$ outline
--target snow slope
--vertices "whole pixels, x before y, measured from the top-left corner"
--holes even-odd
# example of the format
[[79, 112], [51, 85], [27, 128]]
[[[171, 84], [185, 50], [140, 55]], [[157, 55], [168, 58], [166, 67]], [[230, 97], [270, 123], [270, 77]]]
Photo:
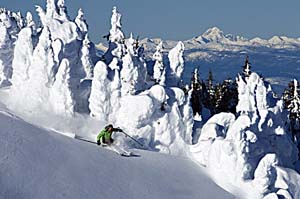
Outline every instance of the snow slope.
[[162, 199], [173, 198], [184, 199], [195, 198], [221, 198], [234, 198], [232, 195], [226, 192], [213, 183], [196, 164], [187, 159], [173, 156], [169, 156], [157, 153], [142, 151], [135, 151], [141, 155], [140, 157], [127, 158], [116, 155], [114, 152], [100, 148], [95, 145], [75, 140], [47, 130], [36, 127], [11, 114], [4, 108], [0, 108], [0, 198], [10, 199], [21, 198], [39, 199], [56, 198], [94, 198], [121, 199], [159, 198]]

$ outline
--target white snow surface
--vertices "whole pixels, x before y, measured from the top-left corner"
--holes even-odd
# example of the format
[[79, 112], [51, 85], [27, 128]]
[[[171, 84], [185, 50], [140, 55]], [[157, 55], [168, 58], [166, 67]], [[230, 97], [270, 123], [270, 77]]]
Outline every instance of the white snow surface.
[[0, 111], [0, 158], [1, 170], [0, 193], [0, 198], [29, 198], [33, 199], [62, 198], [80, 198], [135, 199], [143, 198], [147, 199], [162, 198], [187, 198], [185, 199], [204, 198], [226, 199], [236, 198], [213, 183], [213, 181], [206, 176], [205, 172], [189, 159], [138, 150], [134, 152], [141, 156], [129, 158], [122, 157], [109, 150], [101, 148], [96, 145], [69, 138], [50, 131], [46, 129], [37, 127], [11, 114], [1, 106]]
[[[246, 39], [225, 34], [217, 28], [212, 28], [202, 35], [189, 41], [161, 43], [159, 39], [146, 41], [157, 45], [153, 77], [148, 73], [143, 46], [132, 34], [127, 39], [122, 31], [121, 14], [113, 7], [111, 21], [111, 30], [108, 36], [109, 48], [100, 61], [88, 37], [88, 27], [81, 9], [74, 21], [70, 20], [63, 0], [48, 0], [46, 10], [37, 5], [37, 10], [43, 27], [36, 28], [29, 12], [24, 25], [21, 16], [1, 9], [0, 40], [0, 80], [5, 86], [13, 84], [0, 92], [1, 100], [10, 110], [0, 107], [0, 132], [2, 144], [0, 164], [5, 166], [0, 186], [5, 198], [44, 198], [42, 194], [47, 190], [50, 198], [70, 198], [97, 197], [104, 192], [106, 198], [198, 198], [205, 193], [205, 198], [227, 198], [226, 193], [202, 183], [211, 181], [196, 175], [201, 169], [185, 157], [189, 157], [197, 163], [206, 166], [211, 176], [220, 186], [242, 198], [300, 198], [299, 174], [294, 171], [298, 151], [289, 134], [284, 123], [287, 119], [287, 114], [283, 109], [283, 102], [274, 96], [271, 86], [256, 73], [252, 72], [249, 76], [237, 75], [239, 97], [236, 116], [229, 113], [220, 113], [212, 117], [199, 130], [199, 138], [195, 145], [191, 145], [194, 123], [190, 103], [191, 92], [187, 93], [178, 87], [182, 82], [183, 72], [188, 64], [184, 59], [192, 60], [193, 56], [207, 58], [210, 50], [219, 55], [224, 51], [239, 52], [252, 43]], [[106, 123], [113, 123], [143, 144], [143, 149], [175, 155], [170, 156], [140, 151], [141, 157], [126, 161], [92, 145], [55, 134], [49, 130], [72, 137], [76, 134], [93, 140]], [[119, 142], [132, 148], [139, 148], [137, 144], [120, 135], [115, 137]], [[282, 37], [275, 37], [268, 42], [276, 43], [275, 49], [284, 40], [290, 44], [295, 41]], [[199, 54], [191, 47], [201, 45], [210, 49]], [[165, 62], [162, 45], [167, 50], [171, 49]], [[117, 189], [112, 194], [111, 184]], [[37, 191], [33, 193], [31, 187], [37, 187]], [[189, 51], [186, 57], [184, 50]], [[254, 42], [262, 42], [258, 38]], [[28, 184], [28, 178], [33, 179]]]

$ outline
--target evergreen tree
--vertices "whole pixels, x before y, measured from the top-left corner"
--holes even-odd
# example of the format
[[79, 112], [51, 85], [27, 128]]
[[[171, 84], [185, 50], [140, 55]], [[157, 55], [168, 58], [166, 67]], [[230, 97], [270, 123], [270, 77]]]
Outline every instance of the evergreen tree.
[[205, 88], [204, 93], [206, 93], [206, 96], [204, 102], [204, 106], [209, 109], [212, 114], [216, 113], [215, 112], [215, 106], [216, 102], [215, 95], [215, 88], [213, 84], [213, 75], [211, 70], [209, 70], [208, 78], [206, 82], [206, 90]]
[[289, 110], [289, 114], [290, 126], [291, 131], [295, 140], [297, 140], [297, 142], [299, 142], [300, 130], [300, 90], [298, 85], [298, 81], [294, 79], [294, 81], [290, 82], [288, 86], [290, 87], [284, 90], [283, 97], [282, 97], [284, 101], [285, 107], [285, 108]]
[[244, 77], [249, 77], [251, 73], [251, 66], [249, 60], [249, 56], [248, 55], [246, 56], [245, 65], [243, 67], [243, 73]]
[[202, 84], [200, 81], [199, 73], [197, 67], [192, 74], [191, 83], [191, 91], [192, 89], [190, 100], [191, 100], [191, 104], [193, 111], [193, 115], [195, 116], [196, 114], [201, 115], [202, 113], [202, 105], [201, 101], [202, 91]]
[[222, 84], [218, 84], [216, 87], [215, 92], [215, 100], [216, 98], [215, 105], [215, 113], [225, 112], [229, 112], [236, 113], [236, 106], [238, 102], [238, 92], [236, 82], [230, 79], [225, 79]]
[[154, 72], [153, 77], [156, 83], [158, 83], [162, 85], [161, 82], [161, 81], [164, 77], [161, 76], [165, 73], [164, 72], [165, 68], [163, 62], [163, 44], [161, 41], [157, 47], [156, 46], [156, 51], [153, 55], [153, 59], [155, 60], [155, 65], [154, 63], [153, 70]]
[[213, 90], [213, 75], [211, 70], [209, 70], [208, 79], [207, 80], [207, 84], [206, 85], [208, 90]]

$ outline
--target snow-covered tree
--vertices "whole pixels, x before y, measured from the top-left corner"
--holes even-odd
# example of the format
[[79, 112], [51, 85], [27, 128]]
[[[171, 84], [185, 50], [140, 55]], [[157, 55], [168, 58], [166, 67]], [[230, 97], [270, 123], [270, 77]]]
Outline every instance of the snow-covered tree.
[[47, 87], [51, 86], [55, 78], [55, 74], [54, 72], [57, 67], [54, 59], [54, 55], [53, 51], [52, 46], [51, 36], [48, 28], [44, 27], [40, 36], [39, 41], [36, 47], [33, 52], [32, 61], [28, 71], [29, 76], [29, 80], [31, 84], [30, 89], [32, 93], [32, 97], [39, 99], [38, 101], [42, 102], [47, 99], [48, 95], [48, 91]]
[[123, 33], [121, 29], [122, 25], [121, 24], [121, 19], [122, 15], [118, 12], [116, 7], [114, 5], [112, 12], [111, 23], [111, 27], [109, 39], [111, 42], [115, 42], [120, 43], [124, 42], [124, 38], [125, 38]]
[[12, 77], [12, 71], [13, 51], [13, 42], [9, 35], [6, 27], [4, 26], [0, 27], [0, 87], [7, 86], [8, 86], [11, 84], [10, 80]]
[[213, 87], [213, 81], [214, 81], [212, 72], [213, 71], [209, 70], [207, 81], [207, 82], [206, 86], [209, 93], [213, 93], [214, 88]]
[[104, 62], [100, 61], [96, 64], [96, 65], [94, 69], [94, 76], [92, 82], [91, 94], [90, 95], [89, 102], [90, 116], [99, 120], [103, 121], [107, 121], [110, 111], [110, 94], [109, 81], [107, 78], [108, 71], [107, 70], [107, 66]]
[[215, 100], [214, 105], [215, 109], [215, 113], [226, 112], [236, 113], [236, 108], [238, 101], [238, 92], [236, 84], [236, 82], [230, 79], [225, 79], [221, 84], [217, 84], [217, 85], [215, 88], [215, 94], [214, 98]]
[[22, 27], [23, 27], [23, 20], [19, 12], [19, 14], [18, 14], [5, 9], [0, 9], [0, 27], [4, 27], [3, 26], [7, 28], [7, 31], [13, 41], [14, 41], [17, 39], [17, 35]]
[[65, 0], [58, 0], [57, 3], [59, 18], [60, 20], [64, 22], [65, 21], [69, 21], [69, 17], [67, 13], [67, 9], [65, 5]]
[[74, 112], [74, 103], [75, 105], [70, 87], [70, 80], [70, 67], [69, 62], [67, 59], [63, 59], [59, 67], [58, 71], [56, 75], [56, 79], [50, 91], [50, 100], [49, 100], [52, 104], [52, 111], [58, 114], [61, 114], [69, 116], [73, 116]]
[[167, 84], [170, 86], [180, 86], [178, 85], [182, 82], [181, 78], [184, 68], [184, 57], [183, 59], [184, 46], [183, 42], [179, 41], [176, 46], [172, 49], [170, 51], [168, 55], [169, 60], [170, 64], [170, 68], [169, 75], [167, 80]]
[[84, 68], [86, 74], [86, 78], [90, 79], [91, 78], [93, 77], [93, 70], [94, 66], [90, 57], [90, 50], [89, 52], [90, 47], [90, 43], [91, 43], [88, 37], [88, 34], [86, 34], [84, 39], [83, 41], [83, 45], [81, 51], [82, 54], [81, 57], [82, 64]]
[[56, 4], [56, 0], [47, 0], [46, 7], [46, 16], [50, 18], [53, 18], [57, 16], [58, 15], [57, 10]]
[[133, 57], [129, 54], [126, 54], [122, 59], [123, 63], [121, 73], [121, 78], [122, 92], [122, 96], [130, 94], [135, 94], [136, 90], [137, 81], [138, 77], [138, 73], [137, 66], [136, 68], [133, 61]]
[[40, 6], [38, 5], [36, 5], [36, 11], [40, 19], [41, 23], [44, 27], [47, 26], [47, 18], [45, 10]]
[[136, 41], [133, 36], [133, 33], [130, 33], [130, 35], [128, 39], [125, 39], [126, 52], [131, 54], [132, 55], [137, 55], [136, 47], [135, 43]]
[[27, 12], [26, 17], [26, 27], [28, 27], [32, 29], [34, 36], [36, 33], [36, 25], [34, 21], [33, 22], [33, 18], [31, 12]]
[[193, 115], [197, 115], [198, 113], [199, 117], [202, 113], [202, 94], [203, 92], [201, 80], [200, 81], [198, 70], [196, 67], [193, 73], [192, 72], [191, 85], [191, 99], [190, 97], [192, 109], [193, 111]]
[[116, 7], [113, 7], [111, 21], [111, 28], [107, 37], [108, 37], [109, 43], [109, 47], [107, 51], [104, 55], [104, 58], [107, 65], [109, 65], [111, 61], [112, 61], [114, 57], [118, 58], [118, 60], [121, 60], [123, 56], [124, 56], [126, 52], [125, 41], [125, 37], [123, 31], [122, 33], [121, 24], [121, 19], [122, 15], [118, 12]]
[[249, 61], [249, 57], [247, 56], [245, 61], [245, 65], [243, 67], [243, 74], [245, 77], [249, 77], [251, 73], [251, 66]]
[[185, 102], [182, 108], [182, 110], [183, 122], [186, 127], [185, 132], [184, 139], [186, 143], [191, 144], [192, 144], [192, 137], [194, 120], [193, 119], [193, 110], [191, 104], [191, 99], [193, 90], [189, 90], [188, 95], [187, 94]]
[[87, 34], [88, 30], [88, 25], [84, 17], [84, 13], [82, 9], [80, 8], [78, 11], [78, 13], [75, 19], [75, 23], [76, 23], [80, 30], [84, 35]]
[[120, 107], [121, 93], [121, 83], [120, 76], [118, 68], [115, 68], [114, 71], [114, 75], [113, 79], [111, 83], [110, 89], [110, 107], [111, 107], [109, 120], [112, 121], [116, 121], [117, 117], [117, 111], [118, 111]]
[[33, 53], [33, 43], [32, 38], [33, 36], [32, 29], [27, 27], [20, 31], [18, 38], [15, 44], [14, 58], [12, 64], [13, 70], [12, 79], [13, 89], [14, 87], [17, 93], [20, 89], [29, 78], [29, 69], [31, 65], [32, 61]]
[[160, 85], [164, 85], [164, 83], [166, 82], [160, 81], [166, 77], [162, 77], [162, 76], [165, 72], [165, 67], [163, 61], [163, 44], [161, 41], [156, 48], [156, 52], [153, 54], [153, 58], [155, 61], [155, 63], [153, 67], [153, 77], [156, 83], [159, 83]]
[[294, 86], [293, 95], [289, 106], [288, 107], [293, 115], [299, 119], [300, 119], [300, 96], [299, 91], [298, 82], [295, 78], [294, 80]]
[[23, 20], [20, 14], [21, 13], [15, 13], [5, 9], [0, 8], [0, 62], [1, 60], [0, 69], [0, 87], [4, 86], [8, 86], [11, 85], [12, 72], [12, 64], [14, 56], [14, 52], [15, 42], [18, 36], [18, 34], [20, 30], [23, 26]]
[[15, 19], [17, 23], [18, 28], [21, 29], [24, 27], [24, 20], [22, 16], [21, 12], [14, 13], [13, 11], [12, 15]]
[[128, 52], [122, 59], [123, 63], [121, 73], [122, 94], [122, 95], [133, 94], [144, 89], [145, 87], [145, 82], [147, 74], [146, 65], [145, 61], [140, 57], [138, 56], [132, 55]]
[[295, 78], [293, 81], [289, 83], [289, 88], [284, 90], [283, 99], [285, 104], [285, 108], [289, 110], [289, 115], [290, 125], [291, 131], [295, 139], [300, 143], [300, 137], [299, 139], [300, 133], [300, 91], [299, 87], [298, 82]]

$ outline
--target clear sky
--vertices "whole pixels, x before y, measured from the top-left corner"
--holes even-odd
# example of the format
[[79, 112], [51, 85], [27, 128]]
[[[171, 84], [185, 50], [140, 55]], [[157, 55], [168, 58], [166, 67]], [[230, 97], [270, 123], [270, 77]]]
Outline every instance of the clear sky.
[[[229, 33], [243, 36], [247, 38], [252, 38], [258, 36], [262, 38], [269, 38], [274, 35], [283, 35], [300, 38], [300, 0], [65, 0], [68, 7], [69, 14], [72, 19], [76, 16], [78, 8], [82, 7], [86, 14], [86, 18], [90, 28], [90, 38], [95, 42], [99, 42], [102, 35], [106, 35], [110, 27], [110, 19], [112, 6], [116, 5], [123, 16], [122, 19], [123, 29], [126, 35], [132, 32], [142, 38], [147, 37], [152, 38], [159, 37], [164, 39], [181, 40], [189, 39], [193, 37], [201, 34], [210, 27], [216, 26], [223, 30], [227, 35]], [[14, 11], [21, 11], [23, 15], [28, 11], [34, 11], [34, 5], [37, 4], [45, 7], [46, 0], [0, 0], [0, 7], [5, 7]], [[36, 17], [35, 11], [33, 14]]]

